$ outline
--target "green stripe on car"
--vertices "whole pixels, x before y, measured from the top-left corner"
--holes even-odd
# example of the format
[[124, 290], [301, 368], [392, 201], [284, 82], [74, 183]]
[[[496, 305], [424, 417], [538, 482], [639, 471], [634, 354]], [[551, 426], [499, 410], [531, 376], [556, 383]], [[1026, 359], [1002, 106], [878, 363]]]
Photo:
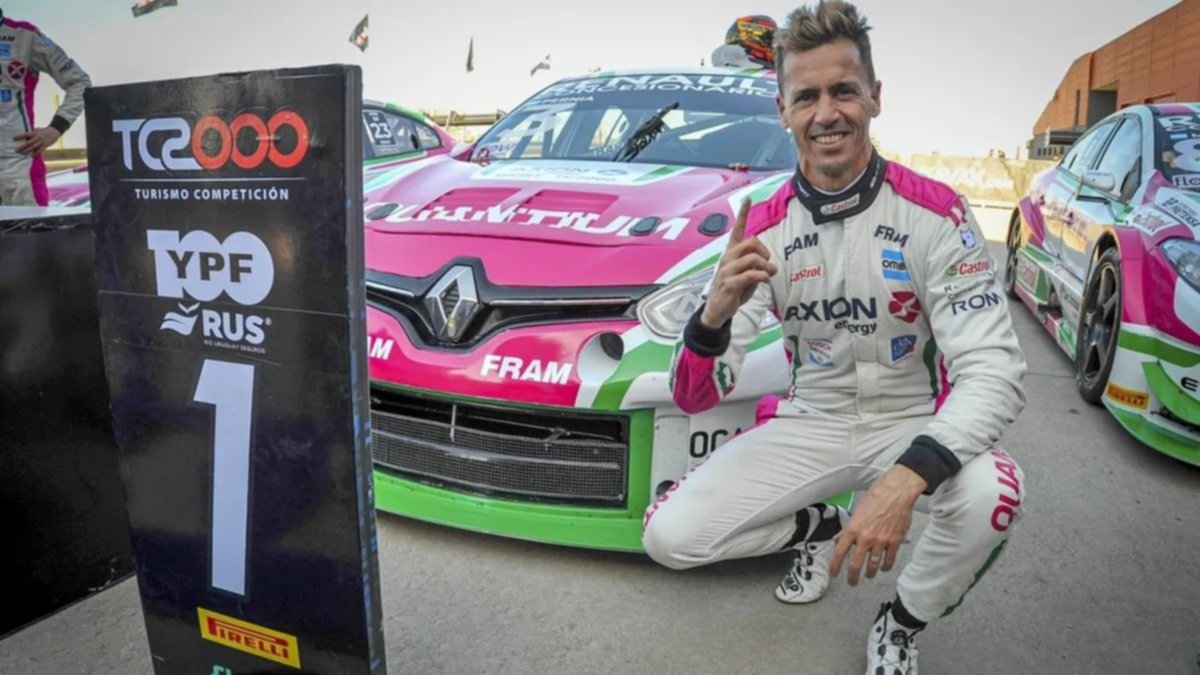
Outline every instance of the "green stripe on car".
[[1200, 353], [1175, 346], [1157, 338], [1126, 331], [1121, 331], [1118, 338], [1118, 346], [1125, 349], [1157, 357], [1162, 360], [1187, 369], [1200, 363]]
[[1141, 414], [1127, 411], [1104, 399], [1104, 405], [1123, 427], [1133, 436], [1143, 443], [1157, 451], [1192, 465], [1200, 466], [1200, 445], [1195, 440], [1153, 424]]
[[656, 181], [676, 174], [684, 171], [687, 167], [664, 165], [637, 178], [632, 182], [637, 183], [646, 183]]
[[653, 341], [647, 341], [624, 355], [616, 371], [601, 387], [592, 405], [594, 409], [614, 411], [619, 410], [625, 395], [635, 379], [639, 376], [651, 372], [662, 372], [669, 367], [673, 347]]
[[1184, 391], [1166, 372], [1160, 363], [1147, 361], [1141, 364], [1151, 389], [1163, 405], [1176, 417], [1192, 425], [1200, 426], [1200, 403]]

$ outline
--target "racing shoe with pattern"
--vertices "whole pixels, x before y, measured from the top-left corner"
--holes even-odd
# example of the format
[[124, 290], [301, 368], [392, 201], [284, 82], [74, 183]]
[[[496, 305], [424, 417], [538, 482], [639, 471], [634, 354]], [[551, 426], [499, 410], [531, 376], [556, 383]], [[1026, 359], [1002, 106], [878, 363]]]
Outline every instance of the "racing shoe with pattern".
[[797, 555], [791, 568], [781, 581], [775, 591], [775, 595], [778, 600], [791, 604], [805, 604], [813, 602], [823, 597], [828, 587], [830, 578], [829, 570], [834, 549], [834, 541], [804, 542], [797, 546]]
[[918, 675], [916, 637], [921, 628], [910, 629], [897, 622], [892, 613], [892, 603], [884, 603], [868, 637], [866, 675]]
[[826, 592], [830, 579], [829, 571], [835, 545], [832, 539], [849, 522], [849, 513], [840, 507], [817, 504], [798, 512], [796, 538], [801, 540], [793, 546], [796, 556], [791, 567], [775, 590], [775, 597], [780, 601], [791, 604], [807, 604], [820, 599]]

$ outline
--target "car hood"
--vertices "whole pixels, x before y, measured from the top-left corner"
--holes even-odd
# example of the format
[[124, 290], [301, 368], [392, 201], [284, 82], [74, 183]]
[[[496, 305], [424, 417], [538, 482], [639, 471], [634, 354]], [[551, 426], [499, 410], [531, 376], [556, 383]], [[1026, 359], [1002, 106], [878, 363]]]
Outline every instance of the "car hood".
[[648, 284], [666, 281], [684, 261], [700, 256], [696, 264], [717, 253], [741, 197], [763, 198], [783, 183], [791, 172], [752, 172], [707, 168], [583, 161], [531, 160], [497, 162], [484, 166], [441, 157], [418, 162], [374, 178], [366, 186], [367, 268], [412, 278], [433, 274], [454, 258], [480, 260], [490, 281], [503, 285], [530, 286], [591, 286]]

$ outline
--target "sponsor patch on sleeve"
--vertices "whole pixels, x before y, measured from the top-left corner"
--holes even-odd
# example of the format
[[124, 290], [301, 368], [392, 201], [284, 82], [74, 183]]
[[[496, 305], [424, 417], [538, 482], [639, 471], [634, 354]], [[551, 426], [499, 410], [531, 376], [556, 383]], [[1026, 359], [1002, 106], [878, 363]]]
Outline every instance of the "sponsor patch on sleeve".
[[895, 363], [914, 353], [917, 342], [917, 335], [903, 335], [891, 338], [890, 342], [891, 354], [891, 362]]
[[909, 273], [901, 251], [890, 249], [883, 249], [881, 253], [881, 265], [884, 279], [907, 282], [911, 282], [911, 277]]
[[832, 339], [814, 339], [805, 339], [807, 350], [807, 360], [813, 365], [824, 368], [829, 368], [834, 366], [832, 355], [833, 347], [833, 343]]
[[964, 248], [971, 249], [977, 245], [977, 239], [972, 229], [968, 226], [959, 230], [960, 239]]

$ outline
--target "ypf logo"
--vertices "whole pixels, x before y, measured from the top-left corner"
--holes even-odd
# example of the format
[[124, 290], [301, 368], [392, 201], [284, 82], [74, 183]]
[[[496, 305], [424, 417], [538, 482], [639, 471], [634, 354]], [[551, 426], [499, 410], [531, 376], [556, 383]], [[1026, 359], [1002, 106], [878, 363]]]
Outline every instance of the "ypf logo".
[[157, 291], [160, 296], [183, 299], [186, 295], [200, 301], [213, 301], [223, 294], [241, 305], [254, 305], [262, 301], [272, 289], [274, 278], [274, 265], [269, 251], [261, 239], [248, 232], [234, 232], [222, 242], [206, 231], [192, 231], [181, 237], [179, 232], [168, 230], [148, 230], [147, 235], [148, 247], [155, 255]]
[[[296, 112], [283, 110], [266, 120], [251, 112], [238, 115], [228, 124], [219, 117], [210, 115], [200, 118], [192, 127], [183, 117], [123, 119], [113, 120], [112, 129], [122, 137], [122, 156], [125, 169], [132, 171], [135, 151], [144, 166], [153, 171], [192, 171], [221, 169], [231, 162], [238, 167], [247, 170], [258, 168], [266, 162], [282, 169], [296, 167], [303, 159], [310, 145], [309, 130], [304, 120]], [[295, 144], [288, 151], [281, 147], [281, 130], [289, 127], [295, 136]], [[149, 141], [156, 134], [167, 134], [156, 157], [152, 150]], [[190, 148], [191, 156], [185, 154]]]

